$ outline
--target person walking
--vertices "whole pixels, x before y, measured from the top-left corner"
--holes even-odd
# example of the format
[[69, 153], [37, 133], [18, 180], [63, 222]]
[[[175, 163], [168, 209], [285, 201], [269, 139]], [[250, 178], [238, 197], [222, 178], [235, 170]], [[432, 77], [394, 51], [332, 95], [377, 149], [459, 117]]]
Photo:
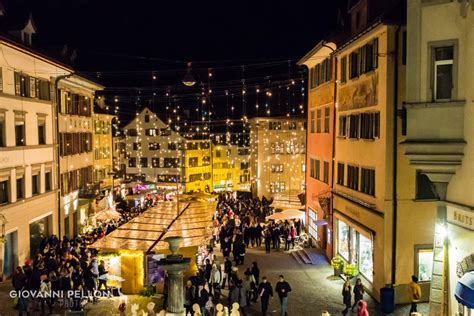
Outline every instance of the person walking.
[[267, 313], [269, 302], [270, 297], [273, 297], [273, 290], [272, 286], [268, 281], [266, 277], [264, 276], [258, 288], [258, 291], [261, 302], [261, 307], [262, 315], [265, 316], [267, 315]]
[[188, 313], [192, 313], [192, 306], [195, 302], [195, 293], [196, 289], [195, 288], [190, 280], [188, 280], [184, 289], [184, 306], [186, 311], [186, 315], [188, 315]]
[[259, 275], [260, 277], [260, 270], [258, 266], [257, 262], [253, 261], [252, 264], [251, 272], [254, 278], [254, 283], [252, 287], [253, 293], [253, 301], [256, 302], [259, 294], [258, 292], [258, 288], [257, 288], [260, 282]]
[[214, 293], [214, 297], [220, 298], [220, 285], [222, 280], [220, 268], [219, 270], [215, 262], [212, 266], [212, 268], [210, 278], [210, 283], [212, 287], [208, 288], [211, 295]]
[[410, 314], [414, 312], [417, 312], [417, 303], [419, 303], [421, 299], [421, 294], [422, 294], [420, 285], [418, 283], [418, 278], [414, 275], [411, 276], [412, 280], [409, 284], [408, 290], [409, 296], [409, 298], [411, 302]]
[[256, 245], [258, 247], [260, 247], [262, 239], [262, 235], [263, 229], [261, 223], [258, 223], [255, 229]]
[[222, 287], [220, 288], [224, 289], [226, 284], [226, 281], [230, 283], [230, 279], [229, 279], [232, 269], [232, 261], [227, 257], [226, 256], [224, 263], [224, 276], [222, 282]]
[[356, 307], [359, 301], [364, 299], [363, 298], [364, 290], [361, 279], [359, 278], [357, 278], [356, 283], [354, 286], [353, 292], [354, 294], [354, 302], [352, 306], [351, 310], [354, 311], [354, 307]]
[[98, 281], [99, 279], [98, 286], [98, 290], [101, 290], [102, 286], [107, 290], [107, 276], [108, 272], [105, 268], [105, 264], [104, 260], [100, 260], [100, 263], [98, 267], [98, 272], [99, 276]]
[[249, 303], [248, 300], [248, 287], [244, 285], [242, 280], [239, 280], [237, 286], [239, 293], [238, 298], [239, 296], [239, 309], [241, 313], [242, 316], [246, 316], [247, 315], [246, 311], [246, 307], [247, 307]]
[[265, 238], [264, 236], [265, 242], [265, 247], [266, 253], [270, 253], [271, 244], [272, 238], [272, 234], [268, 228], [265, 231]]
[[288, 293], [292, 291], [292, 290], [288, 282], [284, 280], [284, 276], [280, 274], [279, 279], [279, 280], [276, 285], [276, 291], [279, 297], [281, 306], [280, 309], [280, 316], [285, 316], [286, 314], [288, 297]]
[[206, 282], [204, 282], [200, 284], [197, 292], [196, 302], [200, 307], [201, 311], [201, 315], [204, 316], [206, 315], [206, 305], [209, 299], [209, 294], [205, 287]]
[[342, 291], [343, 301], [344, 306], [345, 304], [345, 309], [342, 311], [343, 315], [347, 315], [348, 312], [351, 307], [351, 286], [349, 280], [346, 280], [344, 283]]
[[358, 316], [369, 316], [369, 313], [367, 309], [367, 304], [363, 299], [359, 300], [358, 304], [359, 308], [358, 306], [359, 311], [358, 312]]

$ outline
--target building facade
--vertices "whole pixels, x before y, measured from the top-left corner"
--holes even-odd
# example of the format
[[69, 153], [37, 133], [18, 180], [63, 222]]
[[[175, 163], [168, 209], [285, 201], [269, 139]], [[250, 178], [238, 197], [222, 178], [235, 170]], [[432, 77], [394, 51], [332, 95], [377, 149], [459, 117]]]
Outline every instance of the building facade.
[[[406, 129], [406, 138], [404, 142], [404, 153], [409, 161], [415, 177], [418, 191], [425, 192], [423, 197], [438, 200], [432, 207], [433, 216], [429, 221], [435, 221], [435, 231], [431, 242], [433, 249], [432, 278], [430, 294], [430, 315], [472, 315], [474, 311], [467, 308], [455, 296], [456, 288], [472, 282], [474, 266], [474, 249], [472, 245], [474, 238], [474, 148], [473, 144], [474, 140], [474, 79], [472, 75], [474, 70], [474, 32], [474, 6], [472, 1], [442, 1], [417, 0], [408, 2], [407, 65], [406, 100], [403, 111]], [[417, 199], [417, 203], [423, 203], [422, 199]]]
[[[31, 42], [18, 43], [6, 37], [0, 36], [0, 48], [2, 52], [0, 60], [0, 222], [5, 239], [0, 245], [0, 264], [2, 277], [9, 277], [19, 263], [35, 255], [43, 237], [53, 233], [58, 234], [57, 225], [58, 218], [57, 213], [57, 174], [55, 156], [55, 112], [53, 108], [54, 91], [52, 87], [57, 77], [72, 72], [69, 68], [37, 52], [30, 47]], [[26, 38], [30, 33], [22, 31]]]
[[185, 175], [183, 184], [184, 188], [184, 192], [211, 192], [213, 183], [212, 174], [212, 166], [211, 157], [212, 155], [211, 140], [196, 140], [188, 139], [183, 142], [184, 152], [184, 173]]
[[96, 195], [93, 183], [94, 179], [94, 136], [94, 119], [93, 107], [96, 91], [102, 90], [104, 87], [83, 77], [76, 75], [72, 75], [59, 81], [57, 90], [58, 100], [57, 108], [58, 112], [58, 137], [60, 184], [60, 214], [59, 223], [61, 236], [65, 235], [69, 237], [78, 235], [82, 226], [86, 225], [91, 207], [91, 201]]
[[118, 144], [119, 156], [125, 164], [125, 173], [128, 178], [134, 178], [141, 179], [145, 181], [156, 182], [159, 188], [176, 190], [176, 183], [181, 183], [184, 175], [182, 166], [182, 161], [184, 153], [182, 145], [183, 140], [181, 136], [173, 130], [148, 108], [144, 108], [140, 113], [138, 113], [135, 119], [123, 128], [123, 135]]
[[334, 129], [335, 87], [335, 58], [333, 53], [336, 48], [336, 43], [323, 40], [297, 63], [306, 66], [309, 71], [308, 86], [307, 144], [306, 165], [309, 169], [306, 173], [306, 228], [314, 243], [324, 250], [328, 257], [332, 257], [331, 230], [332, 226], [330, 213], [331, 191], [333, 180]]
[[100, 109], [97, 109], [93, 115], [93, 120], [94, 128], [93, 132], [94, 170], [93, 178], [95, 183], [98, 184], [101, 191], [106, 190], [110, 190], [112, 187], [113, 175], [110, 175], [114, 172], [113, 157], [113, 149], [112, 122], [115, 116], [103, 113], [100, 113]]
[[275, 202], [288, 205], [299, 206], [301, 205], [298, 195], [305, 192], [305, 174], [306, 166], [305, 162], [306, 146], [306, 123], [304, 118], [254, 118], [249, 120], [251, 128], [250, 135], [250, 159], [251, 191], [254, 197], [260, 197], [264, 196], [268, 199], [273, 198]]

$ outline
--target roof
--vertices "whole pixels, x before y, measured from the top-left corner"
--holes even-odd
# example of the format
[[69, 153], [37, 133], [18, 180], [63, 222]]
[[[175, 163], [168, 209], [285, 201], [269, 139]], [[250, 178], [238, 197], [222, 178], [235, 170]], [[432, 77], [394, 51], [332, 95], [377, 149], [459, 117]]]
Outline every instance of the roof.
[[168, 249], [168, 244], [164, 241], [166, 237], [179, 236], [183, 237], [181, 247], [191, 247], [201, 245], [211, 237], [212, 219], [212, 215], [216, 206], [215, 202], [201, 201], [179, 202], [179, 214], [178, 216], [176, 202], [166, 201], [168, 202], [159, 202], [156, 206], [151, 208], [115, 230], [104, 238], [98, 240], [89, 247], [94, 248], [119, 251], [122, 250], [127, 250], [147, 252], [162, 252]]
[[305, 121], [306, 119], [306, 117], [300, 116], [294, 116], [288, 117], [284, 116], [281, 116], [277, 117], [254, 117], [248, 120], [252, 122], [261, 120], [264, 121], [274, 120], [297, 121]]

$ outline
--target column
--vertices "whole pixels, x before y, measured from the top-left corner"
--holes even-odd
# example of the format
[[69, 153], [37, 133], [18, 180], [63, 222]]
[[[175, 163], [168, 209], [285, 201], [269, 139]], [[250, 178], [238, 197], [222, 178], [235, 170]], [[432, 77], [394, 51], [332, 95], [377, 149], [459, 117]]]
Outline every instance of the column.
[[184, 315], [185, 310], [184, 309], [184, 301], [183, 274], [183, 270], [178, 270], [170, 269], [167, 270], [168, 274], [168, 289], [167, 308], [167, 312], [178, 315]]

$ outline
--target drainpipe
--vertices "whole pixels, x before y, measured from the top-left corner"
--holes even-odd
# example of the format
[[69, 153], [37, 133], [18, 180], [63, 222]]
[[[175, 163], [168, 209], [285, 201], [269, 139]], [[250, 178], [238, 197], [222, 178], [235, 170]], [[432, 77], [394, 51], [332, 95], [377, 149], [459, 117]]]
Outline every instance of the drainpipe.
[[[332, 141], [331, 164], [332, 168], [331, 169], [331, 181], [329, 185], [331, 194], [329, 209], [329, 221], [328, 226], [331, 225], [331, 231], [334, 232], [334, 224], [332, 219], [333, 201], [333, 195], [332, 190], [334, 186], [335, 162], [335, 151], [336, 129], [335, 131], [336, 123], [336, 114], [337, 92], [337, 58], [335, 54], [334, 56], [334, 75], [333, 79], [334, 83], [333, 100], [333, 126], [332, 130], [333, 134]], [[331, 49], [333, 55], [335, 52], [335, 49], [325, 44], [323, 46]], [[324, 237], [327, 238], [327, 236]]]
[[391, 283], [393, 287], [396, 283], [396, 264], [397, 248], [396, 250], [397, 242], [397, 228], [398, 214], [397, 191], [397, 171], [398, 167], [397, 163], [398, 153], [398, 79], [399, 75], [398, 70], [399, 38], [400, 29], [402, 24], [398, 24], [395, 34], [394, 65], [394, 95], [393, 118], [394, 127], [393, 128], [393, 167], [392, 174], [393, 172], [392, 181], [392, 206], [393, 210], [392, 229], [392, 260]]
[[[57, 146], [56, 150], [57, 162], [57, 167], [56, 171], [57, 173], [57, 201], [58, 207], [57, 211], [58, 217], [58, 238], [61, 239], [61, 184], [60, 155], [59, 132], [59, 124], [60, 102], [60, 95], [58, 87], [59, 81], [69, 78], [75, 74], [73, 71], [72, 73], [65, 75], [61, 75], [55, 78], [54, 85], [54, 91], [56, 98], [55, 103], [56, 101], [56, 134], [55, 132]], [[54, 106], [53, 109], [54, 112]]]

